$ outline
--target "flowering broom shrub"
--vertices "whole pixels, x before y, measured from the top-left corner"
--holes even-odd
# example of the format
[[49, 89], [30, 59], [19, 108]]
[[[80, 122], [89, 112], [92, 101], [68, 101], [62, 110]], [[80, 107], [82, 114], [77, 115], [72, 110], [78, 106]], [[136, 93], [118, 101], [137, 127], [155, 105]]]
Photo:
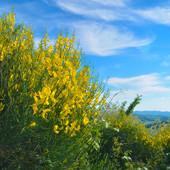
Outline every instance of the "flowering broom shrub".
[[152, 135], [152, 145], [154, 149], [154, 157], [151, 157], [150, 160], [148, 160], [151, 165], [154, 166], [158, 167], [160, 169], [166, 169], [167, 165], [170, 166], [170, 121], [167, 121], [167, 124], [163, 123], [164, 124], [159, 124], [159, 122], [158, 122], [153, 129], [151, 126], [150, 132]]
[[106, 95], [102, 95], [102, 85], [90, 70], [90, 66], [86, 64], [81, 52], [75, 44], [75, 36], [65, 36], [61, 33], [57, 36], [54, 45], [50, 44], [49, 38], [47, 34], [44, 35], [36, 49], [34, 46], [34, 38], [31, 28], [23, 24], [16, 24], [14, 11], [3, 15], [0, 19], [0, 168], [43, 168], [47, 167], [56, 168], [64, 168], [80, 166], [88, 166], [86, 160], [87, 154], [86, 150], [89, 145], [93, 146], [98, 141], [98, 128], [96, 124], [97, 117], [100, 115], [101, 107], [104, 107]]
[[152, 129], [147, 129], [144, 123], [140, 122], [138, 118], [132, 114], [127, 115], [124, 106], [123, 102], [122, 106], [114, 105], [109, 109], [103, 112], [103, 117], [107, 123], [107, 127], [103, 127], [100, 146], [100, 149], [97, 154], [101, 156], [96, 158], [93, 162], [100, 162], [107, 156], [106, 164], [114, 161], [114, 168], [133, 169], [137, 168], [160, 169], [166, 169], [170, 164], [170, 158], [169, 160], [170, 150], [169, 148], [170, 144], [170, 125], [169, 123], [162, 125], [158, 128]]

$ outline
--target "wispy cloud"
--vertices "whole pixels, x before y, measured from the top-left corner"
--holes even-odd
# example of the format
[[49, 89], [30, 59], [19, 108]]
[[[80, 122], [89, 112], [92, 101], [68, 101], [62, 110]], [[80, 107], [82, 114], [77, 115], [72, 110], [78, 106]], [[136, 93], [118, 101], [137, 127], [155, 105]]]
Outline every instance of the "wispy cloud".
[[120, 53], [122, 49], [133, 47], [145, 46], [146, 45], [150, 44], [153, 40], [148, 38], [144, 39], [140, 39], [134, 36], [134, 34], [129, 31], [121, 29], [122, 28], [115, 27], [111, 25], [103, 25], [100, 23], [77, 23], [75, 27], [80, 38], [83, 49], [84, 49], [90, 54], [96, 54], [100, 56], [104, 56], [113, 55]]
[[[71, 0], [64, 0], [66, 1], [60, 0], [53, 0], [55, 1], [57, 6], [58, 6], [64, 10], [69, 11], [76, 14], [83, 15], [87, 17], [91, 17], [97, 19], [101, 19], [106, 21], [119, 20], [124, 20], [122, 19], [130, 20], [134, 20], [134, 16], [132, 14], [131, 16], [130, 10], [128, 13], [128, 7], [125, 8], [125, 2], [128, 0], [117, 0], [113, 1], [109, 0], [101, 1], [103, 0], [91, 0], [87, 1]], [[126, 8], [126, 13], [125, 11]]]
[[113, 0], [115, 1], [111, 0], [103, 0], [105, 1], [101, 0], [92, 0], [92, 1], [103, 4], [103, 5], [112, 6], [119, 6], [120, 7], [125, 6], [125, 4], [129, 1], [127, 0]]
[[107, 83], [112, 86], [115, 87], [119, 87], [123, 88], [134, 87], [141, 88], [151, 86], [158, 85], [160, 84], [159, 75], [160, 74], [154, 73], [153, 74], [143, 75], [135, 77], [125, 78], [116, 78], [118, 77], [109, 78]]
[[[39, 32], [35, 32], [36, 37], [41, 37], [47, 27], [49, 33], [55, 32], [57, 27], [62, 28], [69, 28], [71, 32], [75, 27], [77, 36], [80, 38], [81, 45], [86, 52], [86, 54], [93, 54], [101, 56], [117, 55], [127, 48], [134, 48], [148, 45], [154, 40], [150, 38], [140, 38], [136, 37], [134, 33], [130, 31], [124, 26], [119, 26], [115, 27], [111, 22], [115, 20], [133, 20], [135, 17], [131, 14], [130, 10], [127, 6], [127, 2], [130, 0], [114, 0], [116, 1], [108, 0], [103, 1], [101, 0], [91, 0], [87, 1], [79, 0], [42, 0], [50, 8], [56, 9], [61, 8], [64, 10], [57, 10], [51, 11], [46, 9], [43, 5], [41, 9], [38, 2], [30, 2], [17, 4], [16, 8], [17, 14], [17, 18], [19, 18], [19, 22], [23, 21], [24, 15], [27, 19], [25, 24], [33, 24], [35, 30], [39, 30]], [[68, 20], [68, 15], [67, 10], [74, 14], [78, 14], [85, 17], [78, 17], [74, 15]]]
[[64, 10], [69, 11], [73, 13], [88, 17], [91, 17], [95, 19], [101, 19], [107, 21], [112, 21], [119, 20], [128, 21], [141, 22], [142, 18], [145, 20], [149, 20], [157, 23], [160, 24], [170, 25], [170, 6], [165, 6], [163, 2], [161, 7], [161, 5], [153, 7], [151, 7], [147, 9], [139, 9], [137, 10], [130, 6], [130, 4], [131, 0], [113, 0], [115, 1], [109, 0], [90, 0], [86, 1], [80, 0], [52, 0], [58, 6]]
[[[86, 52], [86, 54], [93, 54], [97, 55], [102, 56], [116, 55], [121, 53], [127, 48], [133, 48], [145, 46], [153, 42], [153, 38], [139, 38], [131, 31], [127, 29], [125, 25], [121, 26], [117, 25], [117, 27], [114, 26], [112, 21], [119, 20], [125, 21], [130, 20], [136, 20], [136, 16], [134, 15], [134, 11], [128, 7], [128, 0], [114, 0], [116, 1], [108, 0], [103, 1], [101, 0], [91, 0], [87, 1], [79, 0], [43, 0], [43, 2], [47, 4], [55, 5], [56, 9], [59, 7], [63, 9], [63, 11], [58, 10], [48, 11], [44, 8], [40, 8], [38, 2], [29, 2], [25, 3], [17, 4], [17, 16], [26, 16], [28, 25], [29, 23], [33, 23], [35, 29], [41, 30], [44, 32], [48, 25], [48, 31], [54, 31], [55, 28], [59, 27], [72, 29], [71, 32], [75, 27], [77, 35], [80, 39], [82, 47]], [[64, 11], [70, 11], [71, 13], [78, 14], [86, 17], [77, 17], [73, 20], [74, 16], [72, 16], [69, 21], [65, 12]], [[62, 21], [60, 18], [61, 15]], [[91, 19], [87, 18], [90, 17]], [[18, 17], [23, 18], [24, 17]]]
[[86, 54], [92, 54], [101, 56], [105, 56], [116, 55], [120, 53], [127, 48], [134, 48], [148, 45], [148, 44], [152, 43], [153, 39], [151, 38], [140, 38], [136, 37], [134, 33], [130, 31], [124, 26], [119, 26], [115, 27], [111, 22], [117, 20], [136, 20], [136, 16], [132, 15], [133, 11], [128, 8], [127, 3], [130, 0], [117, 0], [113, 1], [109, 0], [101, 1], [103, 0], [91, 0], [87, 1], [79, 0], [53, 0], [58, 8], [59, 7], [64, 11], [68, 11], [71, 13], [80, 15], [77, 20], [78, 21], [70, 24], [75, 28], [79, 38], [80, 38], [81, 44], [83, 48], [86, 52]]
[[144, 18], [148, 20], [150, 20], [159, 24], [161, 24], [170, 25], [170, 7], [158, 7], [160, 6], [144, 10], [136, 10], [136, 13], [143, 17]]
[[[140, 111], [146, 110], [150, 111], [148, 110], [154, 111], [152, 110], [163, 111], [169, 111], [170, 109], [169, 100], [170, 102], [170, 96], [169, 98], [170, 92], [155, 93], [149, 93], [149, 97], [148, 95], [140, 93], [139, 90], [129, 90], [127, 91], [122, 92], [124, 93], [120, 93], [113, 98], [112, 102], [117, 103], [115, 102], [121, 103], [125, 101], [127, 101], [127, 106], [132, 102], [137, 95], [137, 94], [141, 95], [142, 94], [142, 99], [140, 103], [140, 104], [135, 107], [135, 110], [142, 110]], [[110, 99], [115, 95], [118, 91], [112, 91], [111, 94]], [[109, 98], [108, 101], [109, 103]]]
[[[152, 73], [154, 74], [143, 75], [135, 77], [125, 78], [119, 78], [115, 77], [111, 78], [108, 80], [108, 84], [118, 89], [118, 86], [121, 90], [121, 88], [127, 88], [127, 91], [126, 89], [122, 95], [121, 93], [114, 98], [114, 102], [117, 101], [122, 102], [127, 100], [128, 104], [133, 101], [137, 94], [142, 95], [143, 100], [142, 101], [140, 105], [135, 109], [140, 110], [144, 110], [143, 108], [145, 108], [145, 110], [159, 110], [165, 111], [170, 110], [170, 107], [167, 101], [169, 100], [170, 92], [170, 87], [166, 85], [170, 83], [170, 76], [165, 76], [165, 77], [160, 74], [156, 73]], [[111, 92], [111, 96], [112, 96], [120, 90], [117, 90], [118, 91], [113, 91]]]

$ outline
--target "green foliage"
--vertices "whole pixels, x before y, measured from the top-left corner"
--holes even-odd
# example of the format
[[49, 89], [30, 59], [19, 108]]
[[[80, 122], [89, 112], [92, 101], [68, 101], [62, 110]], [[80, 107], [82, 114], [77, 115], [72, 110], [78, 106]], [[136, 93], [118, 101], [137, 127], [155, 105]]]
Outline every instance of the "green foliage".
[[[169, 147], [170, 135], [169, 137], [170, 129], [170, 124], [164, 124], [162, 127], [160, 124], [159, 128], [151, 129], [147, 129], [144, 123], [141, 123], [137, 117], [132, 114], [127, 115], [125, 109], [122, 109], [122, 105], [124, 108], [125, 101], [123, 104], [119, 106], [114, 105], [108, 110], [104, 112], [104, 117], [105, 121], [109, 123], [109, 127], [102, 130], [102, 134], [101, 141], [105, 141], [101, 143], [101, 155], [108, 154], [108, 160], [117, 160], [117, 163], [114, 165], [118, 168], [120, 167], [123, 169], [127, 169], [123, 166], [129, 165], [134, 167], [130, 169], [141, 168], [145, 167], [150, 169], [151, 167], [159, 169], [165, 169], [169, 164]], [[122, 162], [122, 158], [125, 156], [128, 156], [130, 161], [127, 163]], [[117, 143], [115, 146], [115, 138]]]
[[128, 115], [132, 113], [133, 113], [133, 111], [137, 104], [138, 106], [139, 102], [140, 104], [141, 96], [137, 96], [131, 104], [130, 104], [125, 113]]

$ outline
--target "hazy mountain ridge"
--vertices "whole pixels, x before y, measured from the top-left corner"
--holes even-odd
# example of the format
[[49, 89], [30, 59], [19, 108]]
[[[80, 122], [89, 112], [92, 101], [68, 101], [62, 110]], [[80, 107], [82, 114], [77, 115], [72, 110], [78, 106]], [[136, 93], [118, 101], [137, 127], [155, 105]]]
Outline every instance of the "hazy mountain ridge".
[[165, 116], [169, 116], [170, 119], [170, 112], [168, 111], [134, 111], [134, 114], [147, 115], [158, 115]]
[[170, 117], [170, 112], [156, 111], [134, 111], [134, 115], [137, 115], [140, 121], [144, 122], [146, 124], [151, 124], [155, 122], [157, 120], [163, 121], [167, 121]]

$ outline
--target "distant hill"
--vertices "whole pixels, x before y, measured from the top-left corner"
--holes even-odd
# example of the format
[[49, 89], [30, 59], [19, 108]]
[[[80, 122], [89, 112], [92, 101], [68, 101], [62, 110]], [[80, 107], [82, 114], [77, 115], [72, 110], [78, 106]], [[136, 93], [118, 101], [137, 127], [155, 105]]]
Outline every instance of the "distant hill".
[[161, 125], [165, 124], [169, 124], [170, 122], [168, 121], [159, 121], [161, 122], [156, 122], [149, 124], [146, 125], [146, 128], [151, 128], [151, 127], [155, 128], [156, 127], [157, 128]]
[[156, 121], [156, 120], [165, 121], [169, 119], [170, 117], [170, 112], [154, 111], [134, 111], [134, 115], [137, 115], [139, 119], [140, 120], [146, 124], [150, 124]]
[[170, 119], [170, 112], [166, 111], [167, 112], [163, 111], [134, 111], [135, 114], [146, 115], [158, 115], [169, 116]]

